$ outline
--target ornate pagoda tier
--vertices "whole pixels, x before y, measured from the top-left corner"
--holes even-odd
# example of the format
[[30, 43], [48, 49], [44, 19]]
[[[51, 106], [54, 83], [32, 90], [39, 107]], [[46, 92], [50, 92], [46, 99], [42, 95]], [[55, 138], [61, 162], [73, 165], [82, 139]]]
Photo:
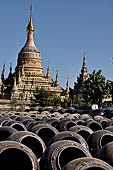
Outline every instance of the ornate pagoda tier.
[[83, 97], [83, 89], [85, 81], [88, 79], [88, 74], [86, 64], [86, 58], [84, 55], [83, 60], [83, 62], [81, 71], [78, 77], [77, 78], [77, 82], [74, 82], [74, 97], [78, 103], [82, 101]]
[[[42, 63], [40, 53], [36, 47], [34, 41], [33, 37], [34, 27], [32, 21], [32, 17], [30, 14], [30, 20], [28, 25], [27, 28], [28, 33], [27, 40], [24, 47], [21, 50], [18, 55], [17, 64], [16, 68], [15, 69], [15, 73], [13, 74], [14, 80], [14, 85], [11, 92], [11, 98], [21, 98], [21, 97], [24, 92], [24, 97], [27, 101], [28, 100], [32, 97], [33, 97], [33, 94], [37, 86], [40, 87], [42, 87], [51, 91], [53, 91], [58, 95], [60, 95], [62, 91], [62, 90], [57, 82], [54, 86], [54, 84], [50, 76], [50, 70], [48, 66], [47, 73], [45, 76], [42, 66]], [[58, 76], [57, 74], [57, 79], [55, 82], [57, 81], [58, 82]]]
[[88, 79], [88, 75], [87, 71], [86, 62], [85, 55], [83, 58], [83, 63], [80, 76], [83, 82], [87, 80]]
[[83, 59], [83, 63], [82, 67], [81, 72], [77, 78], [77, 82], [81, 87], [84, 83], [88, 78], [88, 76], [86, 64], [86, 59], [84, 55]]

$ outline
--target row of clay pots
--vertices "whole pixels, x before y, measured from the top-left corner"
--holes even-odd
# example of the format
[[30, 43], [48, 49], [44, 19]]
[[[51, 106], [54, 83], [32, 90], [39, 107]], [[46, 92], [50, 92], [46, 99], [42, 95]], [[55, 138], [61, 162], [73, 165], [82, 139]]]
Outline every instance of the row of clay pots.
[[93, 118], [89, 115], [80, 115], [75, 116], [69, 115], [64, 117], [60, 115], [56, 117], [52, 115], [48, 114], [48, 111], [44, 111], [47, 113], [37, 113], [27, 114], [23, 112], [19, 114], [9, 113], [4, 113], [0, 115], [0, 160], [1, 166], [4, 170], [8, 169], [25, 170], [73, 170], [75, 169], [92, 170], [96, 169], [101, 170], [113, 170], [113, 160], [113, 132], [112, 119], [108, 119], [100, 116], [97, 116]]

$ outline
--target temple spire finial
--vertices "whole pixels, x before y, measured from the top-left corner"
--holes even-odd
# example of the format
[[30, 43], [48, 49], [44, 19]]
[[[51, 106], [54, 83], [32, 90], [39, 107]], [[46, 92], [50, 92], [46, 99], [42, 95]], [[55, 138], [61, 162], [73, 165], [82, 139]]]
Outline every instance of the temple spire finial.
[[55, 87], [58, 87], [59, 86], [58, 77], [58, 68], [56, 71], [56, 78], [55, 83]]
[[67, 76], [66, 88], [66, 92], [69, 93], [69, 80], [68, 82], [69, 78]]
[[84, 55], [83, 60], [83, 66], [86, 66], [86, 57]]
[[12, 74], [12, 63], [10, 63], [10, 74]]
[[34, 46], [36, 48], [34, 41], [34, 36], [33, 38], [34, 30], [34, 26], [32, 22], [32, 5], [30, 5], [30, 19], [29, 23], [27, 27], [27, 33], [28, 31], [27, 40], [25, 46], [27, 45]]
[[84, 49], [84, 56], [86, 56], [86, 51]]
[[46, 77], [49, 78], [50, 78], [50, 70], [49, 65], [48, 65]]
[[30, 5], [30, 19], [29, 23], [27, 27], [27, 31], [30, 32], [30, 31], [34, 31], [34, 26], [32, 20], [32, 5]]
[[30, 5], [30, 19], [32, 16], [32, 5]]
[[85, 57], [86, 53], [87, 52], [84, 52], [83, 63], [81, 71], [83, 82], [87, 80], [88, 77], [86, 63], [86, 55]]
[[5, 64], [3, 64], [3, 72], [5, 72]]
[[5, 76], [5, 64], [3, 64], [2, 77], [1, 75], [2, 79], [2, 82], [4, 82]]

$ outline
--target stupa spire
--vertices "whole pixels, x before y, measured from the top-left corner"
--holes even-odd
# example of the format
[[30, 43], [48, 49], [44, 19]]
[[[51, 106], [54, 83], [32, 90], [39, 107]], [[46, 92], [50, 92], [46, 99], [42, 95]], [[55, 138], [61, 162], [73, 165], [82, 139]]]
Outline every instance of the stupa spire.
[[66, 93], [69, 93], [69, 84], [68, 79], [67, 77], [66, 88]]
[[29, 23], [27, 27], [27, 31], [29, 32], [30, 31], [34, 31], [34, 26], [32, 20], [32, 5], [30, 5], [30, 19]]
[[58, 69], [56, 72], [56, 78], [55, 83], [55, 87], [58, 87], [59, 86], [58, 75]]
[[30, 5], [30, 18], [29, 23], [27, 27], [28, 37], [27, 35], [27, 40], [26, 44], [30, 44], [28, 45], [33, 46], [35, 47], [33, 35], [34, 30], [34, 26], [32, 20], [32, 5]]
[[12, 74], [12, 63], [10, 63], [10, 74]]
[[86, 58], [84, 54], [83, 61], [83, 67], [86, 67]]
[[48, 65], [46, 77], [49, 78], [50, 78], [50, 70], [49, 65]]
[[84, 52], [83, 63], [81, 71], [82, 80], [83, 82], [87, 80], [88, 76], [86, 64], [86, 59], [85, 54]]
[[3, 65], [2, 76], [2, 82], [4, 82], [5, 76], [4, 78], [5, 74], [5, 64]]

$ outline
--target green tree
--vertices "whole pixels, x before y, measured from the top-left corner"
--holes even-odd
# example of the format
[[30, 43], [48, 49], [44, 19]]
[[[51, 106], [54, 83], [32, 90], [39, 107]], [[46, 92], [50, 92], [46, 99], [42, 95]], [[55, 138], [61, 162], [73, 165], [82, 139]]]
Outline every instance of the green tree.
[[39, 104], [39, 105], [43, 107], [48, 106], [57, 106], [60, 102], [60, 98], [55, 95], [55, 93], [49, 90], [45, 90], [47, 89], [37, 87], [35, 92], [34, 95], [34, 99], [35, 97], [34, 102]]
[[86, 103], [89, 104], [98, 104], [99, 108], [101, 104], [103, 99], [109, 95], [110, 91], [109, 92], [110, 88], [109, 81], [106, 81], [106, 79], [101, 73], [102, 71], [100, 70], [96, 72], [96, 70], [95, 70], [91, 73], [93, 74], [89, 74], [89, 77], [85, 82], [83, 90], [83, 98], [84, 98]]
[[108, 97], [112, 97], [112, 103], [113, 101], [113, 81], [109, 80], [108, 79], [106, 83], [106, 87], [108, 90], [108, 94], [107, 95]]
[[67, 108], [71, 103], [71, 98], [70, 97], [66, 97], [65, 96], [64, 101], [61, 102], [61, 106], [64, 108]]

